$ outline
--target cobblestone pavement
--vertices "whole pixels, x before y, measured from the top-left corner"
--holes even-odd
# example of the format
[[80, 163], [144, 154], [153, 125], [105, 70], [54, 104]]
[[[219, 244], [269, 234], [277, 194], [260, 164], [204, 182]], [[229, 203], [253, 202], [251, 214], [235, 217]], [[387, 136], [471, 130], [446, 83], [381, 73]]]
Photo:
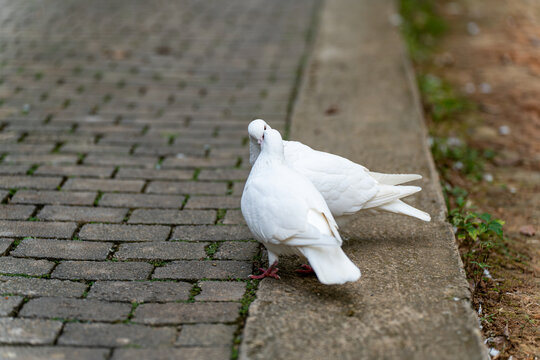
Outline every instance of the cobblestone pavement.
[[35, 359], [57, 358], [76, 359], [226, 359], [235, 357], [247, 308], [257, 285], [246, 280], [259, 256], [259, 247], [243, 224], [238, 201], [248, 172], [246, 127], [251, 118], [262, 117], [283, 131], [317, 7], [317, 0], [190, 0], [168, 1], [102, 0], [0, 1], [0, 263], [0, 358]]

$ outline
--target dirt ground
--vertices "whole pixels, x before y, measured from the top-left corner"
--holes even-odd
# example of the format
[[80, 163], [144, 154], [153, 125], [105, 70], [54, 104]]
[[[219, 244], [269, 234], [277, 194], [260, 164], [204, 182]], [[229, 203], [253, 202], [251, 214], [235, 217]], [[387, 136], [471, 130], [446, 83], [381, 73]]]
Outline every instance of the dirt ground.
[[434, 59], [436, 73], [447, 80], [477, 105], [475, 110], [467, 112], [466, 127], [437, 128], [437, 124], [431, 124], [431, 130], [445, 136], [465, 135], [470, 146], [480, 149], [494, 149], [497, 155], [486, 167], [484, 177], [487, 181], [469, 183], [465, 186], [470, 192], [469, 198], [481, 212], [488, 212], [504, 220], [509, 254], [496, 254], [490, 258], [490, 278], [484, 278], [478, 289], [473, 289], [475, 309], [483, 308], [479, 314], [488, 346], [495, 349], [491, 358], [506, 359], [537, 359], [540, 355], [540, 233], [540, 0], [461, 0], [453, 2], [438, 1], [438, 12], [448, 23], [448, 32], [442, 39]]

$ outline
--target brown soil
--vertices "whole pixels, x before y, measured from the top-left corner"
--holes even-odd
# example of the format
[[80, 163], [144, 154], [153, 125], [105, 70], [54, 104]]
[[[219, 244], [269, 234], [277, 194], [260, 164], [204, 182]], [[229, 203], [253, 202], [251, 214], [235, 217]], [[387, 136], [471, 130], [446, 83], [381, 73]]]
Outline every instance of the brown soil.
[[[454, 2], [438, 1], [440, 13], [449, 25], [448, 34], [443, 37], [434, 58], [437, 65], [435, 72], [450, 82], [478, 105], [477, 110], [467, 113], [466, 125], [437, 130], [435, 123], [435, 132], [444, 131], [446, 136], [466, 134], [469, 144], [474, 147], [495, 150], [498, 156], [487, 166], [486, 173], [493, 175], [494, 182], [468, 183], [469, 197], [481, 212], [488, 212], [506, 221], [505, 234], [508, 239], [509, 254], [495, 253], [490, 258], [490, 273], [494, 279], [485, 279], [473, 290], [475, 308], [482, 307], [482, 327], [489, 346], [500, 351], [498, 359], [535, 359], [540, 357], [540, 179], [540, 0], [461, 0]], [[530, 236], [522, 235], [519, 229], [530, 224], [537, 234]]]

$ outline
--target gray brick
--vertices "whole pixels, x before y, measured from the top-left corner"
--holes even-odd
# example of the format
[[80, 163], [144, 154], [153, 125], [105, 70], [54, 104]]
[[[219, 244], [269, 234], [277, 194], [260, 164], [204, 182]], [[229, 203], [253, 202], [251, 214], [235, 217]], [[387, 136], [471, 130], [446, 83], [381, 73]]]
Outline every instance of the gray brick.
[[26, 220], [34, 211], [35, 207], [30, 205], [8, 205], [0, 204], [0, 219], [17, 220]]
[[113, 245], [112, 243], [101, 243], [70, 240], [35, 239], [25, 239], [19, 244], [15, 250], [11, 252], [11, 256], [22, 257], [47, 258], [81, 260], [105, 260]]
[[124, 207], [135, 208], [178, 208], [182, 207], [185, 198], [184, 196], [164, 195], [138, 194], [117, 194], [105, 193], [99, 203], [102, 206]]
[[76, 192], [54, 191], [35, 191], [19, 190], [14, 196], [11, 201], [11, 203], [33, 204], [48, 204], [77, 205], [92, 205], [97, 196], [97, 192]]
[[213, 224], [216, 219], [217, 215], [216, 211], [210, 210], [182, 210], [148, 209], [135, 210], [130, 216], [129, 223], [150, 224], [173, 224], [177, 225], [208, 224]]
[[141, 304], [135, 311], [134, 322], [155, 325], [163, 325], [189, 323], [214, 323], [219, 322], [221, 323], [234, 322], [238, 316], [238, 312], [240, 307], [240, 303], [231, 303], [224, 302], [222, 303], [177, 303], [155, 304]]
[[[25, 165], [12, 165], [8, 164], [8, 165], [4, 164], [0, 164], [0, 174], [5, 175], [26, 175], [27, 172], [30, 167], [30, 165], [29, 164]], [[14, 144], [9, 144], [12, 145]]]
[[20, 317], [43, 318], [54, 318], [110, 322], [118, 321], [126, 319], [131, 310], [131, 305], [129, 304], [104, 302], [95, 300], [66, 298], [54, 297], [43, 297], [29, 300], [23, 307], [19, 313]]
[[25, 237], [29, 236], [38, 237], [69, 238], [71, 238], [77, 226], [75, 223], [61, 222], [36, 222], [16, 221], [0, 221], [0, 237]]
[[23, 277], [6, 277], [0, 277], [0, 294], [14, 294], [32, 297], [39, 296], [52, 296], [73, 297], [77, 297], [81, 296], [88, 286], [84, 283], [69, 281], [64, 281], [53, 279], [27, 278]]
[[207, 243], [168, 242], [167, 242], [158, 242], [154, 243], [122, 244], [115, 255], [115, 257], [121, 260], [169, 260], [192, 259], [200, 259], [206, 257], [205, 247]]
[[25, 176], [2, 176], [0, 179], [0, 188], [14, 188], [45, 189], [55, 189], [62, 181], [62, 177], [47, 177]]
[[84, 165], [68, 166], [41, 165], [34, 174], [39, 175], [43, 175], [70, 176], [85, 177], [108, 178], [112, 174], [114, 170], [113, 166], [104, 167], [94, 166], [82, 166]]
[[184, 301], [188, 299], [192, 288], [192, 284], [184, 282], [158, 281], [140, 282], [142, 281], [97, 281], [92, 286], [88, 295], [88, 299], [97, 299], [110, 301], [141, 302], [163, 302]]
[[258, 242], [245, 242], [235, 241], [233, 242], [227, 242], [221, 243], [217, 251], [214, 256], [214, 259], [227, 260], [252, 260], [259, 251], [259, 247], [260, 247]]
[[131, 148], [131, 146], [113, 145], [94, 144], [78, 143], [67, 143], [61, 147], [59, 151], [62, 153], [96, 153], [100, 154], [104, 153], [116, 155], [117, 154], [121, 154], [128, 155]]
[[102, 165], [125, 166], [144, 167], [149, 168], [153, 168], [158, 161], [158, 157], [140, 156], [117, 156], [111, 155], [93, 154], [89, 154], [84, 160], [84, 165]]
[[82, 240], [117, 241], [157, 241], [166, 240], [170, 232], [170, 227], [158, 225], [132, 225], [110, 224], [85, 224], [79, 234], [79, 235]]
[[1, 297], [0, 298], [0, 316], [12, 316], [15, 310], [19, 308], [19, 307], [22, 303], [24, 299], [23, 297], [19, 296], [3, 296]]
[[191, 241], [202, 240], [209, 241], [232, 240], [249, 240], [253, 239], [253, 236], [247, 227], [243, 226], [234, 226], [230, 225], [224, 226], [213, 226], [203, 225], [201, 226], [179, 226], [175, 227], [172, 237], [173, 240], [186, 240]]
[[245, 186], [245, 182], [234, 182], [233, 187], [233, 195], [237, 196], [241, 196], [243, 192], [243, 190]]
[[86, 207], [49, 205], [44, 207], [39, 213], [37, 217], [41, 219], [48, 220], [72, 221], [79, 222], [122, 222], [127, 213], [128, 209], [116, 208], [92, 207]]
[[[56, 338], [62, 326], [62, 322], [58, 321], [25, 319], [0, 318], [0, 342], [6, 344], [29, 344], [33, 345], [52, 344]], [[2, 351], [0, 348], [0, 355]]]
[[198, 179], [201, 180], [246, 180], [249, 174], [249, 170], [245, 169], [203, 169], [199, 175]]
[[55, 165], [62, 164], [75, 164], [78, 159], [76, 155], [45, 154], [10, 154], [3, 160], [7, 163], [29, 163], [27, 164], [42, 163]]
[[13, 242], [15, 240], [11, 239], [7, 239], [3, 238], [5, 239], [0, 239], [0, 256], [5, 254]]
[[174, 342], [176, 335], [176, 329], [172, 327], [161, 327], [157, 328], [132, 324], [128, 325], [124, 324], [89, 324], [67, 323], [58, 341], [59, 345], [90, 346], [116, 347], [135, 346], [157, 346], [170, 345]]
[[205, 359], [220, 360], [226, 360], [230, 359], [230, 346], [225, 347], [193, 347], [177, 349], [175, 348], [139, 349], [121, 349], [115, 350], [113, 355], [112, 360], [130, 360], [134, 359], [157, 360], [168, 360], [172, 359], [179, 360]]
[[233, 209], [240, 208], [240, 197], [226, 196], [193, 196], [189, 198], [189, 199], [185, 207], [187, 209], [221, 209], [219, 208], [228, 209]]
[[217, 324], [195, 324], [193, 325], [183, 325], [179, 336], [176, 345], [183, 346], [217, 346], [221, 345], [225, 346], [231, 344], [233, 339], [234, 333], [236, 330], [237, 326], [233, 325]]
[[241, 211], [239, 210], [227, 210], [223, 221], [223, 224], [230, 225], [246, 225], [246, 223]]
[[201, 288], [201, 293], [195, 297], [195, 301], [239, 301], [243, 296], [245, 292], [246, 285], [244, 282], [232, 281], [203, 281], [199, 284]]
[[128, 180], [106, 179], [74, 178], [68, 180], [62, 187], [63, 190], [93, 190], [108, 191], [131, 192], [138, 192], [144, 187], [144, 180]]
[[196, 194], [203, 195], [226, 195], [227, 191], [227, 184], [223, 182], [192, 182], [152, 181], [146, 189], [146, 193], [167, 194], [188, 194], [192, 195]]
[[49, 261], [43, 260], [26, 259], [9, 257], [0, 257], [0, 273], [11, 274], [19, 274], [34, 275], [36, 276], [48, 274], [51, 271], [55, 264]]
[[140, 280], [147, 279], [153, 268], [151, 264], [140, 262], [105, 262], [83, 261], [64, 261], [56, 267], [52, 274], [52, 278], [65, 279], [103, 280]]
[[121, 168], [116, 175], [116, 178], [146, 179], [157, 180], [188, 180], [193, 178], [194, 170], [178, 170], [156, 169], [149, 169], [127, 168]]
[[218, 159], [191, 157], [175, 158], [177, 157], [169, 157], [164, 160], [163, 165], [164, 168], [187, 168], [228, 167], [232, 167], [236, 165], [237, 160], [233, 158], [225, 159]]
[[251, 262], [232, 261], [226, 261], [209, 260], [205, 261], [174, 261], [162, 267], [156, 268], [153, 275], [153, 279], [186, 279], [193, 280], [202, 278], [215, 279], [246, 278], [251, 274], [252, 268]]
[[109, 353], [109, 349], [102, 349], [94, 348], [90, 349], [86, 348], [75, 348], [55, 346], [53, 347], [46, 347], [42, 346], [36, 347], [26, 347], [18, 346], [14, 347], [10, 346], [2, 346], [0, 349], [0, 359], [39, 360], [50, 359], [67, 360], [71, 359], [82, 360], [101, 360], [106, 359]]

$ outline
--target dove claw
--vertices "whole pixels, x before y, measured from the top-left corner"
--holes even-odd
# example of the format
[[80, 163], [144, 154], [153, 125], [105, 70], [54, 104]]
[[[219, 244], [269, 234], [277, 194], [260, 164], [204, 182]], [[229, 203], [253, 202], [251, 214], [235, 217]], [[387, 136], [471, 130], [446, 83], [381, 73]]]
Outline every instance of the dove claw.
[[271, 277], [280, 280], [280, 276], [277, 273], [279, 269], [276, 267], [277, 263], [278, 262], [274, 262], [268, 269], [260, 268], [258, 269], [263, 273], [259, 275], [250, 275], [249, 278], [251, 279], [255, 279], [259, 280], [264, 278], [267, 277]]
[[304, 274], [305, 275], [314, 273], [314, 271], [310, 265], [308, 264], [302, 264], [300, 269], [295, 270], [296, 272], [300, 274]]

